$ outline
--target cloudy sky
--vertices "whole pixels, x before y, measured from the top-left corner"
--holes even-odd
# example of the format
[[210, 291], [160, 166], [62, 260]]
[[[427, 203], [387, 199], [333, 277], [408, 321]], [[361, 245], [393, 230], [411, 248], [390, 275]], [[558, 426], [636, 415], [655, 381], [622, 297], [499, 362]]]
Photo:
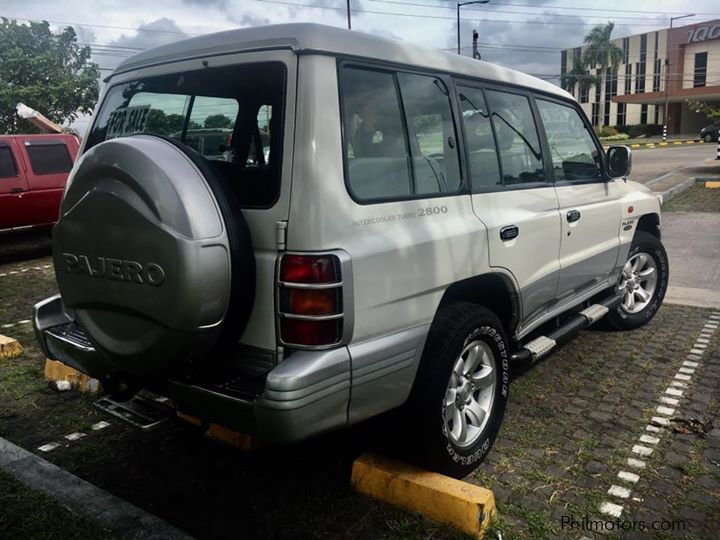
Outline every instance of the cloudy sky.
[[[139, 50], [191, 36], [234, 28], [288, 22], [315, 22], [344, 27], [346, 23], [345, 0], [84, 0], [0, 0], [0, 16], [22, 19], [47, 20], [58, 26], [74, 25], [81, 42], [92, 45], [95, 60], [107, 74], [125, 57]], [[478, 29], [481, 52], [484, 60], [501, 64], [546, 78], [559, 74], [560, 49], [579, 45], [592, 26], [612, 20], [616, 23], [615, 38], [668, 27], [670, 16], [693, 13], [697, 16], [678, 22], [674, 25], [720, 18], [720, 2], [716, 0], [608, 0], [602, 3], [592, 0], [490, 0], [489, 4], [462, 7], [461, 37], [464, 54], [471, 54], [472, 29]], [[444, 0], [351, 0], [353, 30], [404, 40], [431, 48], [456, 50], [456, 2]]]

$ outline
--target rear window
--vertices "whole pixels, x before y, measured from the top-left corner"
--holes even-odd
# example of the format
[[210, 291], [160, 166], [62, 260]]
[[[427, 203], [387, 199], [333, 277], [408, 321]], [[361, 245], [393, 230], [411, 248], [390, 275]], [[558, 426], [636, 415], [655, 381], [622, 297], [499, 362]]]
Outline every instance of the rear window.
[[0, 145], [0, 178], [9, 178], [18, 176], [17, 168], [10, 147], [4, 145]]
[[39, 175], [66, 173], [72, 169], [73, 163], [67, 148], [64, 143], [60, 142], [54, 143], [36, 143], [26, 144], [26, 149], [30, 162], [33, 173]]
[[285, 67], [278, 62], [207, 69], [143, 79], [117, 85], [109, 89], [87, 141], [86, 150], [106, 140], [137, 134], [154, 134], [172, 138], [194, 149], [237, 195], [240, 205], [248, 207], [269, 207], [278, 199], [280, 187], [283, 118], [285, 85]]

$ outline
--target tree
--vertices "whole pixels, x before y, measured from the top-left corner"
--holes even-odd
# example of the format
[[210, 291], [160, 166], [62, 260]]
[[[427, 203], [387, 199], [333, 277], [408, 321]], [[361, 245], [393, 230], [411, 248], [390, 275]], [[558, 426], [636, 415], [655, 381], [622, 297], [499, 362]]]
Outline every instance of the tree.
[[97, 64], [90, 62], [91, 49], [78, 45], [76, 34], [72, 27], [67, 27], [57, 34], [52, 33], [47, 22], [24, 24], [2, 17], [0, 21], [0, 133], [36, 132], [35, 126], [17, 117], [15, 104], [22, 102], [40, 112], [52, 121], [61, 124], [74, 120], [80, 113], [90, 113], [98, 97], [98, 82], [100, 74]]
[[696, 113], [704, 114], [709, 120], [716, 120], [720, 119], [720, 108], [711, 106], [706, 103], [695, 100], [687, 100], [687, 102], [689, 109]]
[[575, 59], [571, 70], [564, 74], [561, 78], [561, 87], [574, 95], [577, 87], [578, 87], [581, 94], [587, 92], [592, 85], [596, 85], [600, 82], [596, 76], [589, 74], [579, 59]]
[[607, 69], [611, 68], [612, 73], [616, 73], [619, 65], [623, 59], [623, 50], [611, 41], [611, 37], [615, 24], [611, 21], [604, 25], [597, 25], [584, 37], [584, 43], [588, 45], [584, 50], [582, 62], [585, 68], [599, 68], [600, 78], [597, 84], [598, 91], [603, 87], [607, 76]]
[[207, 116], [204, 122], [204, 128], [233, 128], [233, 120], [227, 116], [223, 114], [216, 114]]

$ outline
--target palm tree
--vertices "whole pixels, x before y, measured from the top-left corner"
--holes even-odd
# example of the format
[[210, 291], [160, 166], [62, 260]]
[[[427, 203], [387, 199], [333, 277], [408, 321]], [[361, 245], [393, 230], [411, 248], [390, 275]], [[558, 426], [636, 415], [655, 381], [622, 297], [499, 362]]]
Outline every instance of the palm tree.
[[561, 87], [575, 96], [575, 91], [579, 86], [579, 93], [582, 94], [588, 91], [591, 86], [599, 84], [598, 78], [588, 72], [579, 58], [574, 59], [572, 69], [564, 74], [561, 78]]
[[584, 43], [587, 45], [584, 51], [582, 62], [586, 68], [598, 68], [600, 71], [600, 80], [598, 86], [598, 92], [604, 85], [608, 67], [615, 73], [624, 56], [622, 48], [612, 43], [611, 38], [614, 27], [614, 22], [610, 21], [606, 25], [596, 25], [584, 38]]

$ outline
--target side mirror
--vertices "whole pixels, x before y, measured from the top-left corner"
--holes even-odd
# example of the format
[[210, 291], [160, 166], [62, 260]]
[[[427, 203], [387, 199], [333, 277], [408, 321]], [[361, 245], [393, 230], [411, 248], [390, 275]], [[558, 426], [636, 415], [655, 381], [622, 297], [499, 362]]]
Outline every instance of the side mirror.
[[631, 172], [632, 166], [632, 156], [630, 148], [626, 146], [611, 146], [607, 152], [607, 171], [611, 178], [627, 178]]

